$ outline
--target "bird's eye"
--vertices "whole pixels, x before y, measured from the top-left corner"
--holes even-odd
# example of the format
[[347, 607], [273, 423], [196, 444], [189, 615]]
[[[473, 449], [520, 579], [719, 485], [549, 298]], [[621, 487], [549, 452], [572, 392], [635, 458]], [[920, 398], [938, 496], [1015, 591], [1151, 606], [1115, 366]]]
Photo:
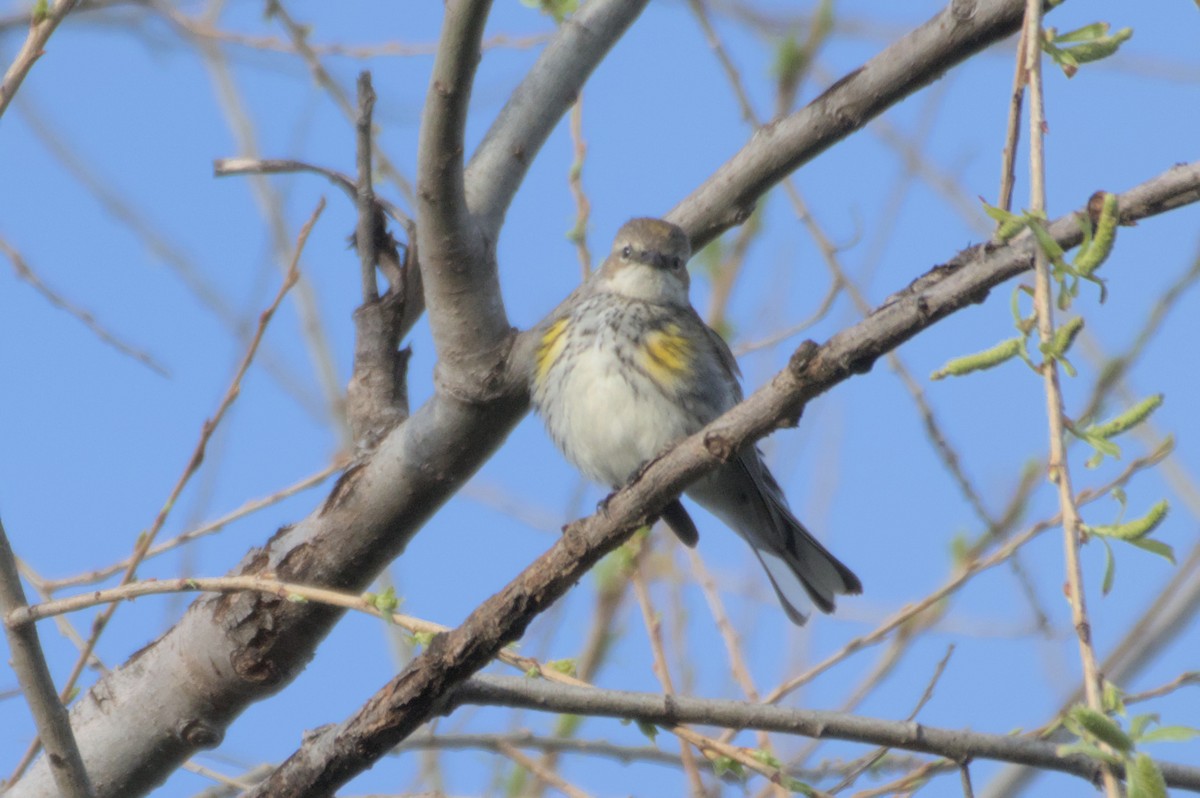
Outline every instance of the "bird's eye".
[[632, 247], [627, 245], [621, 251], [622, 258], [628, 260], [632, 255]]
[[677, 256], [672, 259], [672, 265], [675, 270], [679, 270], [682, 267], [683, 263], [682, 259]]

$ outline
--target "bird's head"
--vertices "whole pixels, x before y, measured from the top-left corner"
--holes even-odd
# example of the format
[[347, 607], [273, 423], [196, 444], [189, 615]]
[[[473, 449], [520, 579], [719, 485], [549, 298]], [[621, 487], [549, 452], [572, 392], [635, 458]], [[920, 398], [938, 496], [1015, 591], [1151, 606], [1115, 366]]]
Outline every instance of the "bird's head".
[[689, 276], [686, 265], [691, 255], [689, 239], [680, 227], [662, 220], [650, 218], [638, 218], [625, 223], [618, 232], [610, 254], [601, 267], [596, 278], [601, 288], [634, 299], [661, 304], [688, 305]]

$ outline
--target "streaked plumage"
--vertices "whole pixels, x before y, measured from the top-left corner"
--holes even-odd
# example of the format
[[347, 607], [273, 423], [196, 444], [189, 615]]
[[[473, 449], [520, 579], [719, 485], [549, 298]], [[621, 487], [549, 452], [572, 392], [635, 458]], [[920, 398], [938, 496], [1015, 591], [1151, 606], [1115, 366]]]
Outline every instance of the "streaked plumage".
[[[626, 483], [644, 463], [701, 428], [742, 399], [737, 364], [724, 341], [700, 319], [688, 300], [690, 243], [681, 228], [657, 219], [635, 219], [622, 227], [603, 266], [541, 326], [531, 386], [534, 405], [546, 423], [549, 434], [568, 459], [589, 479], [616, 488]], [[833, 610], [835, 595], [862, 592], [859, 579], [816, 541], [792, 515], [782, 491], [752, 445], [687, 490], [688, 497], [705, 507], [748, 541], [763, 565], [791, 620], [803, 624], [804, 594], [825, 613]], [[681, 504], [674, 503], [663, 512], [664, 519], [686, 544], [695, 545], [695, 528]]]

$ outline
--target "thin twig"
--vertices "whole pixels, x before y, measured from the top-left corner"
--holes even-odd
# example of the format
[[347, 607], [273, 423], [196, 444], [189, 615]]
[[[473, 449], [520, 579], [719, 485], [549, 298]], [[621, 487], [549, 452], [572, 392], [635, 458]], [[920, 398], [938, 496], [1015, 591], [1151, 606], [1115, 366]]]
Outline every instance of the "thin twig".
[[31, 21], [28, 34], [24, 43], [0, 83], [0, 116], [1, 118], [35, 62], [44, 54], [45, 46], [51, 35], [69, 12], [77, 5], [78, 0], [56, 0], [41, 18], [34, 17]]
[[21, 254], [4, 239], [0, 237], [0, 249], [10, 260], [18, 277], [30, 284], [34, 289], [53, 305], [63, 310], [86, 326], [103, 342], [111, 346], [121, 353], [131, 357], [153, 371], [164, 377], [170, 376], [166, 368], [145, 351], [123, 341], [100, 324], [92, 313], [71, 301], [47, 286], [29, 266]]
[[[278, 0], [267, 0], [267, 15], [280, 21], [293, 46], [305, 62], [317, 84], [324, 89], [347, 120], [353, 123], [357, 117], [357, 110], [351, 102], [348, 94], [327, 71], [321, 62], [319, 55], [307, 41], [309, 29], [296, 22]], [[374, 161], [378, 168], [381, 176], [391, 181], [409, 203], [415, 202], [412, 184], [380, 149], [376, 148]]]
[[589, 798], [589, 794], [569, 783], [557, 773], [542, 766], [539, 762], [528, 756], [512, 745], [501, 741], [497, 746], [499, 751], [532, 774], [538, 779], [546, 784], [555, 788], [570, 798]]
[[[1087, 703], [1095, 710], [1103, 712], [1103, 690], [1092, 642], [1079, 555], [1082, 531], [1066, 456], [1064, 412], [1056, 358], [1046, 354], [1040, 368], [1044, 382], [1049, 430], [1048, 472], [1050, 480], [1057, 485], [1063, 527], [1068, 600], [1071, 607], [1073, 624], [1078, 638]], [[1046, 203], [1044, 134], [1046, 129], [1041, 69], [1041, 34], [1042, 0], [1028, 0], [1022, 38], [1025, 44], [1023, 70], [1030, 93], [1030, 213], [1045, 213]], [[1039, 337], [1044, 348], [1051, 346], [1055, 336], [1050, 268], [1046, 253], [1039, 247], [1035, 252], [1035, 304]], [[1109, 767], [1100, 768], [1107, 798], [1120, 798], [1121, 788]]]
[[360, 259], [363, 304], [375, 302], [379, 297], [376, 275], [378, 252], [376, 244], [379, 238], [377, 227], [379, 222], [372, 181], [372, 116], [376, 98], [369, 71], [364, 70], [360, 73], [357, 86], [358, 110], [356, 119], [357, 195], [358, 214], [355, 240]]
[[[630, 576], [634, 594], [640, 609], [653, 657], [653, 669], [665, 696], [675, 696], [675, 690], [665, 652], [661, 630], [661, 617], [652, 607], [645, 578], [644, 566], [650, 551], [649, 544], [649, 537], [642, 539], [642, 545], [635, 560]], [[704, 798], [706, 792], [691, 748], [684, 743], [680, 752], [685, 774], [695, 798]]]
[[[977, 574], [1005, 561], [1025, 544], [1041, 533], [1062, 523], [1060, 514], [1031, 525], [1025, 532], [1013, 537], [1002, 547], [987, 558], [974, 560], [941, 587], [914, 604], [906, 606], [869, 633], [853, 639], [836, 652], [804, 673], [781, 684], [763, 698], [764, 703], [775, 703], [857, 651], [881, 641], [888, 634], [955, 591]], [[1124, 484], [1135, 474], [1162, 461], [1170, 450], [1160, 450], [1134, 461], [1117, 477], [1103, 486], [1082, 491], [1077, 498], [1077, 504], [1081, 505], [1106, 497], [1113, 488]]]
[[[1007, 119], [1005, 141], [1002, 156], [1000, 185], [997, 202], [997, 206], [1006, 211], [1011, 210], [1013, 193], [1015, 182], [1015, 169], [1017, 150], [1020, 134], [1020, 124], [1026, 84], [1026, 60], [1028, 27], [1023, 27], [1018, 45], [1010, 101], [1009, 113]], [[1040, 20], [1038, 29], [1034, 35], [1040, 35]]]
[[[234, 522], [318, 485], [346, 466], [346, 460], [338, 459], [319, 471], [268, 496], [249, 501], [223, 516], [164, 541], [150, 548], [143, 557], [143, 561], [153, 558], [199, 538], [215, 533]], [[34, 582], [39, 589], [51, 594], [66, 588], [82, 586], [96, 583], [128, 568], [132, 561], [132, 557], [87, 573], [61, 579], [46, 579], [38, 578], [23, 566], [26, 578]]]
[[581, 93], [571, 108], [569, 129], [574, 153], [574, 160], [569, 168], [568, 183], [577, 208], [575, 225], [568, 234], [568, 238], [574, 242], [580, 263], [582, 280], [586, 280], [591, 273], [592, 261], [587, 241], [587, 233], [591, 210], [591, 204], [582, 182], [582, 175], [587, 153], [587, 143], [583, 136], [582, 121], [583, 97]]
[[[939, 681], [954, 651], [954, 644], [947, 647], [946, 653], [939, 662], [922, 695], [913, 709], [905, 719], [911, 723], [932, 697], [934, 689]], [[859, 765], [853, 769], [837, 784], [829, 791], [836, 793], [852, 785], [862, 773], [871, 768], [887, 754], [890, 748], [883, 746], [861, 758]]]

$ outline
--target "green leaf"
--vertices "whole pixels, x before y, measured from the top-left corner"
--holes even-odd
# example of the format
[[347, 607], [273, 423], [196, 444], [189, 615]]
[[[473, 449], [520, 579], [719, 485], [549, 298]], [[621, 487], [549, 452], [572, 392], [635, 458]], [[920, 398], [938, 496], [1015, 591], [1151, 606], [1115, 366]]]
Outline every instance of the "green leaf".
[[1115, 561], [1111, 547], [1105, 538], [1101, 537], [1099, 539], [1104, 546], [1105, 554], [1105, 570], [1102, 585], [1102, 595], [1107, 596], [1110, 592], [1112, 588], [1115, 574]]
[[1064, 34], [1052, 36], [1052, 41], [1057, 44], [1066, 44], [1075, 43], [1093, 40], [1104, 36], [1108, 33], [1110, 26], [1108, 22], [1096, 22]]
[[[1111, 252], [1115, 239], [1119, 216], [1118, 198], [1114, 193], [1103, 192], [1094, 235], [1085, 236], [1085, 240], [1076, 256], [1073, 264], [1077, 273], [1085, 277], [1090, 277], [1105, 261]], [[1094, 196], [1089, 202], [1089, 209], [1093, 207]], [[1090, 228], [1090, 224], [1085, 224], [1086, 228]]]
[[771, 752], [763, 749], [754, 749], [749, 753], [752, 757], [761, 763], [777, 769], [782, 769], [783, 765]]
[[998, 223], [994, 238], [1000, 241], [1007, 241], [1019, 234], [1027, 225], [1025, 217], [992, 205], [980, 198], [986, 214]]
[[552, 17], [560, 25], [567, 17], [578, 9], [578, 0], [521, 0], [522, 4], [530, 8], [536, 9]]
[[1145, 754], [1138, 754], [1131, 764], [1127, 769], [1127, 798], [1164, 798], [1168, 795], [1165, 781], [1160, 770], [1151, 758]]
[[1056, 747], [1056, 754], [1060, 757], [1067, 757], [1078, 753], [1094, 760], [1114, 765], [1122, 765], [1124, 759], [1099, 748], [1095, 745], [1084, 741], [1079, 741], [1074, 743], [1063, 744]]
[[567, 713], [560, 715], [555, 724], [555, 735], [559, 737], [569, 737], [574, 736], [583, 723], [584, 717], [580, 715]]
[[[1105, 679], [1102, 685], [1102, 703], [1106, 712], [1115, 713], [1123, 716], [1127, 713], [1124, 701], [1124, 692], [1113, 683]], [[1147, 716], [1139, 716], [1131, 721], [1130, 737], [1136, 740], [1140, 730], [1137, 724], [1138, 719]]]
[[1026, 214], [1026, 222], [1034, 234], [1039, 246], [1054, 265], [1065, 269], [1064, 252], [1061, 246], [1049, 233], [1044, 224], [1044, 220], [1030, 214]]
[[733, 775], [740, 780], [745, 780], [746, 775], [742, 765], [732, 758], [724, 756], [718, 756], [711, 760], [715, 775], [719, 777], [729, 774]]
[[943, 367], [932, 374], [930, 379], [939, 380], [947, 376], [962, 376], [973, 372], [992, 368], [1021, 355], [1024, 342], [1021, 337], [1006, 340], [986, 350], [950, 360]]
[[1132, 741], [1116, 722], [1103, 713], [1083, 705], [1077, 705], [1069, 711], [1068, 716], [1073, 721], [1084, 731], [1093, 738], [1121, 752], [1129, 752], [1133, 750], [1134, 745]]
[[1104, 439], [1108, 439], [1128, 431], [1143, 422], [1164, 403], [1164, 395], [1160, 393], [1143, 399], [1117, 416], [1101, 424], [1089, 426], [1085, 433]]
[[1154, 505], [1145, 516], [1135, 520], [1117, 524], [1106, 525], [1086, 526], [1086, 531], [1092, 534], [1131, 542], [1143, 540], [1165, 519], [1169, 508], [1168, 501], [1162, 500]]
[[645, 736], [652, 742], [655, 742], [659, 729], [655, 724], [641, 720], [637, 720], [636, 724], [639, 730]]
[[1130, 729], [1129, 733], [1131, 738], [1139, 742], [1143, 739], [1147, 728], [1151, 724], [1155, 724], [1159, 722], [1159, 715], [1156, 713], [1145, 713], [1133, 717], [1130, 722]]
[[572, 658], [548, 661], [545, 666], [557, 672], [574, 677], [576, 674], [576, 660]]
[[1144, 550], [1161, 556], [1173, 565], [1176, 564], [1173, 548], [1168, 544], [1152, 539], [1140, 539], [1128, 541], [1133, 545]]
[[400, 599], [396, 596], [394, 587], [389, 585], [383, 592], [378, 594], [372, 593], [368, 593], [364, 594], [365, 600], [382, 615], [385, 620], [391, 620], [391, 616], [400, 605]]
[[1093, 41], [1084, 43], [1071, 47], [1068, 51], [1079, 64], [1092, 62], [1106, 58], [1116, 53], [1122, 43], [1130, 39], [1133, 34], [1133, 30], [1127, 27], [1119, 30], [1112, 35], [1099, 38]]
[[1183, 726], [1173, 725], [1171, 726], [1163, 726], [1146, 733], [1141, 736], [1137, 742], [1141, 743], [1168, 742], [1186, 742], [1200, 735], [1200, 729]]

